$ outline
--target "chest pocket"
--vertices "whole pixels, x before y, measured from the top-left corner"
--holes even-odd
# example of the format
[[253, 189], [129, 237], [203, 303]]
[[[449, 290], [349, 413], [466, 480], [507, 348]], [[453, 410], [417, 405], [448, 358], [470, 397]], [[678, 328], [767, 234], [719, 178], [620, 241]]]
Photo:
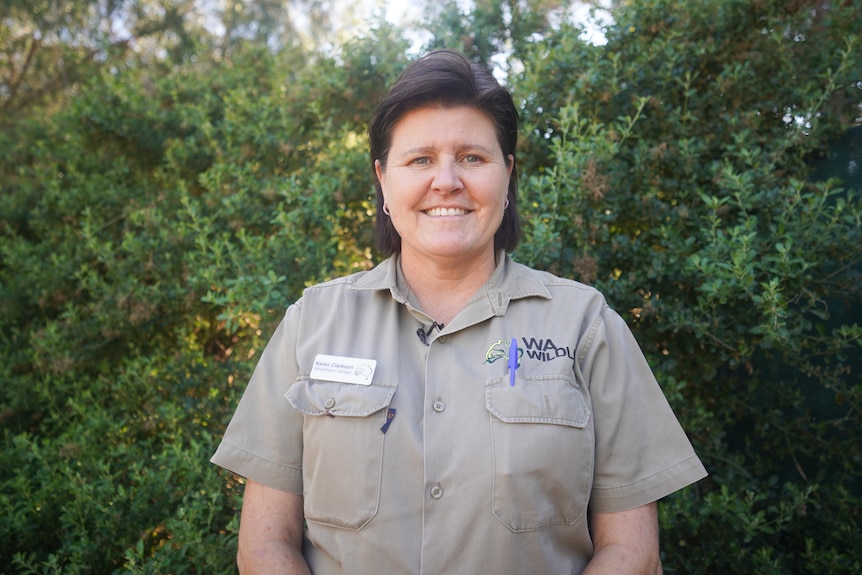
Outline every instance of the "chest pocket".
[[572, 524], [585, 512], [592, 486], [594, 463], [594, 435], [590, 420], [590, 410], [575, 378], [563, 375], [523, 376], [519, 372], [514, 386], [510, 385], [509, 376], [490, 382], [486, 388], [486, 407], [491, 415], [490, 421], [493, 455], [493, 512], [511, 531], [531, 531], [558, 524]]
[[304, 414], [303, 433], [303, 459], [304, 509], [307, 520], [333, 526], [359, 530], [378, 512], [385, 435], [382, 429], [396, 387], [374, 383], [368, 386], [302, 378], [290, 387], [285, 396], [295, 409]]

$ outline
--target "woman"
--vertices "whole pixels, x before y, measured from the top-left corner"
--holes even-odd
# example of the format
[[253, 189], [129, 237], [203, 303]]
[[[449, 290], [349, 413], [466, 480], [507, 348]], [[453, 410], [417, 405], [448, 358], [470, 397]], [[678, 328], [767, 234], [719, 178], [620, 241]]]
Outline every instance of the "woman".
[[369, 126], [371, 157], [376, 178], [379, 249], [393, 256], [372, 270], [311, 287], [289, 310], [264, 352], [213, 461], [247, 478], [240, 528], [238, 563], [243, 573], [580, 573], [660, 573], [656, 500], [705, 476], [705, 471], [676, 420], [625, 323], [593, 288], [519, 265], [506, 255], [519, 241], [515, 160], [518, 115], [509, 93], [487, 72], [454, 51], [437, 51], [417, 61], [404, 72], [378, 108]]

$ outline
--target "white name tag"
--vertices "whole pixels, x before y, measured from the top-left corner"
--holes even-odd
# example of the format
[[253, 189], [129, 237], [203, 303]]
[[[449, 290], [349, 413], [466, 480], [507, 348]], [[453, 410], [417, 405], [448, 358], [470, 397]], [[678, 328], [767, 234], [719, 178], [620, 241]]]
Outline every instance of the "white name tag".
[[345, 383], [364, 385], [370, 385], [376, 366], [376, 360], [317, 354], [310, 375], [311, 379], [318, 379], [335, 381]]

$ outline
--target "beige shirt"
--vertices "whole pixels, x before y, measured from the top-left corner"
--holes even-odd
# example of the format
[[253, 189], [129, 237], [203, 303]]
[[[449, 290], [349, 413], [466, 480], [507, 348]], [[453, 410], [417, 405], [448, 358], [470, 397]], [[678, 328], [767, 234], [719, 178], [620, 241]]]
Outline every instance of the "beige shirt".
[[[586, 509], [604, 512], [621, 511], [652, 502], [707, 475], [669, 407], [629, 329], [595, 289], [520, 265], [502, 254], [493, 276], [458, 316], [441, 330], [409, 301], [397, 258], [391, 258], [372, 270], [311, 287], [288, 312], [266, 348], [212, 462], [273, 488], [303, 494], [307, 523], [305, 555], [314, 574], [581, 573], [592, 553]], [[317, 354], [377, 361], [370, 386], [309, 377]], [[508, 354], [513, 337], [519, 351], [513, 386]], [[417, 334], [419, 328], [429, 332], [425, 344]]]

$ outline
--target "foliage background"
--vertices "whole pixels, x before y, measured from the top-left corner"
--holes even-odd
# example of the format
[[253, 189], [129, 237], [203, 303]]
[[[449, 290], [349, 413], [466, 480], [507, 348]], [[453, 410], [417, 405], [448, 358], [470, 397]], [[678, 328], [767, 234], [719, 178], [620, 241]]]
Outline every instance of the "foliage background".
[[519, 155], [525, 240], [514, 255], [521, 261], [596, 285], [631, 324], [675, 410], [712, 475], [660, 505], [666, 573], [856, 573], [862, 570], [862, 426], [860, 420], [862, 221], [862, 2], [628, 0], [601, 9], [605, 44], [589, 44], [563, 1], [430, 3], [422, 22], [395, 26], [377, 15], [363, 31], [336, 27], [323, 1], [271, 0], [250, 2], [9, 0], [0, 5], [0, 417], [3, 428], [0, 467], [0, 570], [11, 573], [232, 573], [241, 485], [208, 462], [262, 347], [286, 307], [308, 284], [373, 266], [373, 197], [364, 128], [376, 100], [411, 58], [431, 48], [451, 45], [498, 69], [521, 107], [523, 126]]

